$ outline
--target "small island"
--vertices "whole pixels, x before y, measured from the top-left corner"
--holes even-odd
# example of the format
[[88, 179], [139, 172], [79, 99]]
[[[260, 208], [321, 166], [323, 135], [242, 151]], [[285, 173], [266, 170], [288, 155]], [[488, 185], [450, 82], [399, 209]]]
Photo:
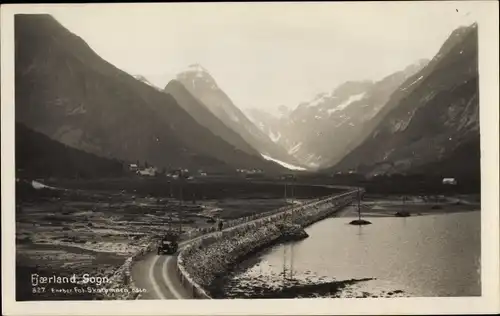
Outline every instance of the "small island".
[[408, 217], [412, 215], [407, 211], [399, 211], [395, 213], [395, 216], [398, 217]]
[[351, 225], [356, 225], [360, 226], [363, 225], [367, 225], [372, 224], [372, 223], [366, 220], [360, 219], [356, 219], [358, 220], [354, 220], [349, 223]]
[[357, 201], [358, 219], [354, 220], [348, 223], [351, 225], [355, 225], [359, 226], [372, 224], [371, 222], [363, 219], [361, 219], [361, 203], [360, 205], [362, 194], [361, 196], [360, 192], [358, 188]]

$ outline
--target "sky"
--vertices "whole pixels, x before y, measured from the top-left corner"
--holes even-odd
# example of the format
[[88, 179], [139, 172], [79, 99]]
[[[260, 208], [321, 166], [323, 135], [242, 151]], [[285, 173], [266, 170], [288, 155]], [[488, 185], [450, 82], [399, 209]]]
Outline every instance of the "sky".
[[285, 3], [197, 3], [89, 5], [79, 4], [68, 6], [56, 5], [45, 9], [72, 32], [83, 38], [96, 53], [119, 68], [133, 75], [142, 75], [158, 87], [163, 87], [181, 71], [191, 64], [198, 63], [208, 70], [220, 86], [240, 108], [259, 108], [275, 114], [280, 104], [294, 109], [299, 103], [313, 99], [316, 94], [333, 90], [337, 85], [350, 80], [378, 80], [423, 58], [432, 58], [452, 31], [460, 25], [469, 25], [475, 21], [474, 3], [462, 2], [419, 2], [386, 3], [377, 2]]

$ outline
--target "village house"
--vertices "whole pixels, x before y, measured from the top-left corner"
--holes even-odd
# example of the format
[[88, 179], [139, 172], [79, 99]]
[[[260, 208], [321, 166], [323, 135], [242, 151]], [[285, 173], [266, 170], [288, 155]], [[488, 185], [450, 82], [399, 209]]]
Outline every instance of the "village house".
[[442, 184], [449, 185], [456, 185], [457, 183], [456, 179], [454, 178], [443, 178], [442, 183]]
[[155, 176], [157, 172], [157, 168], [153, 167], [147, 167], [149, 168], [145, 168], [141, 170], [139, 170], [138, 169], [137, 174], [143, 176]]
[[130, 164], [129, 166], [129, 170], [135, 172], [138, 170], [138, 165], [136, 164]]

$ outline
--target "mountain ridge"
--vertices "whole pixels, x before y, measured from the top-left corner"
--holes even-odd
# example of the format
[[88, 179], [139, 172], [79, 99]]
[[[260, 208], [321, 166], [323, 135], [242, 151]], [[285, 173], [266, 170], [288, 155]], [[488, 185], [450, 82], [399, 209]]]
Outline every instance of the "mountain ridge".
[[130, 161], [142, 160], [158, 166], [170, 168], [187, 167], [230, 171], [236, 168], [264, 168], [274, 172], [282, 170], [280, 165], [251, 157], [230, 145], [196, 122], [172, 97], [140, 81], [106, 61], [96, 54], [84, 40], [66, 29], [50, 15], [22, 15], [15, 16], [16, 58], [16, 119], [31, 128], [67, 145], [108, 158], [118, 158]]
[[235, 105], [226, 92], [219, 87], [216, 81], [206, 69], [199, 64], [193, 64], [188, 66], [187, 70], [181, 72], [177, 75], [176, 80], [182, 83], [192, 95], [196, 97], [203, 104], [218, 118], [227, 126], [237, 133], [249, 144], [260, 153], [294, 165], [301, 165], [293, 157], [289, 156], [285, 150], [271, 141], [267, 135], [266, 135], [249, 120], [245, 113]]
[[392, 92], [406, 79], [425, 65], [428, 60], [422, 59], [402, 70], [389, 75], [377, 81], [370, 80], [352, 81], [344, 82], [328, 92], [318, 94], [309, 101], [300, 103], [296, 108], [288, 113], [284, 113], [280, 118], [264, 113], [260, 110], [246, 110], [257, 125], [275, 141], [288, 149], [288, 153], [294, 156], [303, 163], [314, 169], [319, 169], [332, 165], [356, 146], [375, 127], [377, 118], [376, 114], [383, 109]]
[[[452, 32], [436, 55], [426, 67], [405, 82], [392, 96], [385, 113], [381, 113], [384, 117], [380, 124], [363, 143], [349, 154], [338, 164], [327, 170], [334, 171], [343, 171], [350, 169], [369, 174], [391, 172], [412, 172], [412, 170], [426, 170], [426, 165], [440, 165], [441, 161], [457, 159], [459, 161], [471, 161], [470, 174], [473, 175], [478, 169], [479, 159], [476, 153], [470, 153], [474, 159], [469, 159], [460, 148], [478, 148], [479, 140], [479, 89], [477, 57], [477, 23], [467, 27], [461, 27]], [[455, 164], [454, 173], [463, 173]], [[365, 156], [370, 153], [370, 162]]]
[[210, 110], [191, 94], [183, 84], [176, 80], [172, 80], [167, 85], [163, 91], [168, 94], [172, 95], [176, 100], [193, 118], [230, 144], [243, 151], [254, 156], [258, 156], [260, 154], [252, 147], [238, 134], [228, 127], [219, 119], [209, 111]]

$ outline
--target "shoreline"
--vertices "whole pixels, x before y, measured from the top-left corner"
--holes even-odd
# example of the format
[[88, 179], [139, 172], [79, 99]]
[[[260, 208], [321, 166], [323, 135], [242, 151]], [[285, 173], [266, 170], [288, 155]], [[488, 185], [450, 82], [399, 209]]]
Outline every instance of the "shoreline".
[[[304, 267], [304, 260], [297, 262], [291, 266], [298, 264], [298, 270], [289, 267], [293, 258], [293, 244], [302, 244], [300, 243], [284, 243], [276, 248], [265, 249], [255, 254], [253, 258], [247, 258], [225, 276], [217, 281], [215, 298], [242, 299], [279, 298], [346, 297], [418, 297], [413, 288], [408, 288], [403, 284], [391, 286], [390, 283], [399, 279], [385, 278], [378, 274], [369, 272], [364, 276], [358, 272], [346, 273], [339, 275], [329, 272], [313, 272], [319, 270], [309, 267]], [[433, 216], [442, 218], [441, 222], [450, 215], [473, 213], [479, 214], [480, 210], [454, 210], [447, 212], [438, 212], [418, 216], [412, 215], [415, 219], [424, 217]], [[283, 269], [286, 273], [280, 271], [281, 250], [284, 256], [292, 250], [292, 259], [283, 259]], [[336, 214], [330, 217], [336, 220], [343, 218], [347, 220], [344, 224], [348, 225], [348, 218]], [[392, 216], [383, 216], [384, 219], [388, 219], [405, 221], [405, 219]], [[372, 281], [376, 282], [365, 285], [357, 285], [358, 282]], [[294, 248], [303, 254], [304, 245]], [[311, 238], [318, 239], [312, 231], [307, 231], [312, 233]], [[388, 284], [379, 288], [377, 284]], [[310, 289], [309, 293], [304, 289]]]
[[311, 203], [302, 207], [285, 212], [276, 214], [270, 217], [262, 219], [260, 228], [257, 222], [249, 222], [249, 225], [245, 225], [234, 231], [229, 236], [226, 234], [222, 234], [222, 238], [209, 243], [204, 247], [197, 246], [191, 247], [181, 252], [180, 256], [184, 257], [182, 267], [193, 281], [193, 284], [205, 290], [213, 288], [212, 284], [220, 275], [227, 274], [227, 271], [234, 265], [242, 262], [242, 259], [255, 254], [257, 249], [267, 248], [272, 245], [277, 243], [282, 236], [282, 232], [274, 222], [285, 222], [285, 216], [289, 216], [291, 224], [299, 225], [302, 229], [331, 215], [351, 203], [353, 192], [349, 192], [339, 195], [327, 197], [323, 200]]

